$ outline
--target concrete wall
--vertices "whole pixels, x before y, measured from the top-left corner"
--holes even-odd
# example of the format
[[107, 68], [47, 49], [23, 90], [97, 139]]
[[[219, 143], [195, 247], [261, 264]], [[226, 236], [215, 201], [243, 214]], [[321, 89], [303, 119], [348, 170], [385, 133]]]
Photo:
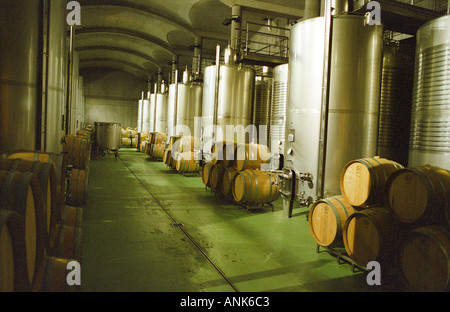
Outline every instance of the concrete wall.
[[147, 85], [145, 81], [127, 73], [111, 69], [92, 69], [90, 70], [84, 70], [82, 73], [84, 80], [84, 89], [86, 105], [85, 125], [94, 125], [95, 122], [114, 122], [121, 123], [124, 128], [129, 127], [136, 128], [138, 115], [138, 101], [141, 96], [141, 92], [147, 89]]

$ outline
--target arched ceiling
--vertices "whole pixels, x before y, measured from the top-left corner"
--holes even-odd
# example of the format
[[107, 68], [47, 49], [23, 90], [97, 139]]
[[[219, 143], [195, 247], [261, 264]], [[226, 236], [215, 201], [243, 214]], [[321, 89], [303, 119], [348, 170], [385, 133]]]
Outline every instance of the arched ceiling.
[[81, 7], [81, 25], [75, 28], [74, 46], [80, 57], [80, 71], [98, 68], [112, 68], [125, 71], [143, 79], [156, 79], [158, 72], [162, 71], [163, 79], [167, 79], [171, 68], [170, 62], [175, 54], [178, 58], [178, 68], [183, 69], [192, 67], [193, 48], [196, 38], [202, 38], [202, 57], [214, 60], [215, 46], [219, 44], [224, 47], [230, 38], [231, 31], [230, 26], [225, 26], [221, 23], [227, 18], [231, 18], [231, 5], [238, 5], [242, 6], [242, 23], [248, 21], [263, 24], [266, 18], [272, 19], [279, 17], [294, 19], [300, 18], [304, 5], [304, 0], [79, 0]]

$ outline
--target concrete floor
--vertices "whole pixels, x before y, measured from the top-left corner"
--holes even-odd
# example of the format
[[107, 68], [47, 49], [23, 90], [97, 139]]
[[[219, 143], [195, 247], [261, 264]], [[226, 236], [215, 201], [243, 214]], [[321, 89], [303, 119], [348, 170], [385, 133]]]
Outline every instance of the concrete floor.
[[335, 258], [326, 252], [316, 253], [316, 245], [309, 231], [305, 208], [295, 208], [292, 219], [282, 218], [281, 198], [275, 203], [273, 212], [270, 208], [250, 212], [230, 203], [206, 190], [199, 176], [188, 177], [172, 172], [164, 163], [153, 161], [145, 154], [132, 149], [120, 150], [120, 160], [115, 160], [113, 153], [91, 161], [88, 203], [83, 209], [83, 240], [82, 291], [89, 292], [267, 292], [404, 291], [399, 284], [382, 274], [382, 286], [367, 286], [365, 272], [352, 273], [350, 264], [338, 264]]

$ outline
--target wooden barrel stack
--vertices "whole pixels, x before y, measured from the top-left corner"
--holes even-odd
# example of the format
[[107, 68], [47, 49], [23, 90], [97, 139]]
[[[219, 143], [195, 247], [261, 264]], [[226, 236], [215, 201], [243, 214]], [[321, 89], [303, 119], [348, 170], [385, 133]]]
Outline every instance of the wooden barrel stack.
[[351, 161], [342, 170], [340, 181], [342, 195], [319, 200], [311, 206], [308, 220], [312, 236], [318, 245], [331, 248], [344, 247], [347, 254], [357, 265], [366, 266], [369, 261], [376, 261], [392, 267], [408, 288], [417, 291], [443, 291], [448, 290], [450, 278], [450, 224], [449, 220], [450, 190], [450, 172], [441, 168], [427, 165], [410, 168], [405, 168], [401, 165], [389, 160], [376, 157]]
[[263, 204], [269, 204], [275, 201], [279, 198], [279, 189], [276, 175], [264, 170], [266, 165], [270, 162], [269, 151], [268, 147], [264, 145], [252, 144], [241, 144], [222, 142], [217, 142], [211, 147], [212, 160], [203, 164], [202, 169], [202, 181], [205, 186], [213, 191], [232, 199], [236, 204], [249, 206]]
[[0, 258], [0, 291], [26, 291], [41, 292], [80, 291], [79, 286], [69, 286], [66, 282], [67, 269], [59, 264], [75, 260], [81, 263], [81, 214], [75, 218], [73, 212], [76, 208], [65, 205], [64, 193], [65, 175], [65, 158], [63, 154], [58, 154], [35, 151], [14, 151], [7, 154], [6, 158], [0, 159], [0, 185], [2, 196], [0, 203]]
[[164, 148], [165, 134], [163, 133], [156, 132], [152, 132], [148, 134], [148, 140], [147, 142], [143, 144], [143, 151], [151, 157], [152, 159], [157, 160], [162, 160], [164, 156]]
[[122, 136], [121, 141], [121, 143], [122, 147], [127, 148], [137, 148], [138, 146], [138, 134], [137, 130], [129, 127], [127, 128], [122, 128], [121, 131]]

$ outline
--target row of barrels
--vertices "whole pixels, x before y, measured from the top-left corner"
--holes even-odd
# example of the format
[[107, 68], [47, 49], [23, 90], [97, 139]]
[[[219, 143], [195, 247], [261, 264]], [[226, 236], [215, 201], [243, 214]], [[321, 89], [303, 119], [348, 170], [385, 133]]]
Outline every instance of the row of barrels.
[[65, 182], [64, 173], [65, 168], [64, 155], [35, 151], [19, 151], [6, 154], [0, 161], [0, 184], [2, 195], [0, 203], [0, 291], [27, 291], [42, 292], [79, 291], [79, 286], [70, 286], [67, 282], [67, 264], [74, 260], [81, 264], [81, 224], [82, 212], [81, 208], [65, 205], [64, 186]]
[[227, 167], [222, 163], [217, 163], [209, 162], [203, 164], [202, 171], [202, 181], [205, 186], [210, 188], [214, 191], [232, 199], [237, 203], [250, 205], [255, 204], [269, 204], [275, 201], [279, 198], [279, 185], [276, 174], [258, 169], [247, 169], [239, 172], [235, 167]]
[[308, 221], [312, 236], [319, 245], [327, 247], [344, 247], [349, 257], [361, 266], [365, 266], [371, 261], [378, 261], [394, 267], [400, 278], [409, 289], [416, 291], [444, 291], [449, 287], [450, 277], [450, 225], [448, 217], [450, 201], [450, 172], [441, 168], [427, 165], [407, 168], [389, 160], [376, 157], [351, 161], [344, 168], [341, 174], [341, 195], [320, 200], [314, 203], [310, 209]]
[[129, 148], [137, 148], [139, 139], [138, 137], [138, 133], [136, 129], [128, 128], [122, 128], [121, 131], [121, 143], [122, 147]]

